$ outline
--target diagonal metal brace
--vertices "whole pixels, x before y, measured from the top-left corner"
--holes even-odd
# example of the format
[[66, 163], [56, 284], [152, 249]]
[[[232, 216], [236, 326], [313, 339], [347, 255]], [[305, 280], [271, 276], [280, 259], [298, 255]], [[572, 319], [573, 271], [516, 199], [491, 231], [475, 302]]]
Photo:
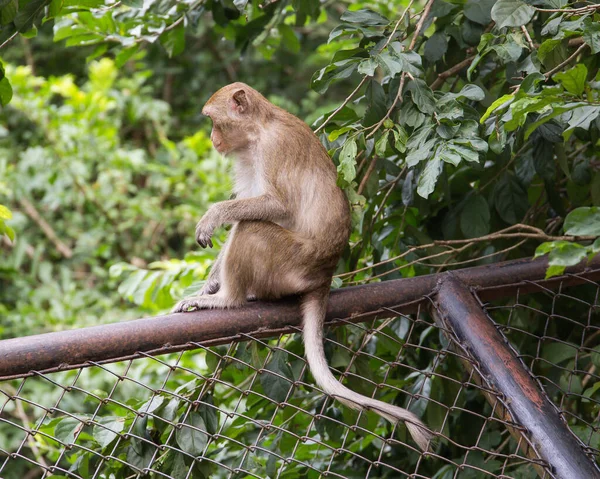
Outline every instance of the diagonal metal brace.
[[[449, 336], [451, 341], [473, 362], [464, 361], [469, 369], [475, 368], [483, 381], [503, 397], [504, 409], [500, 414], [521, 426], [523, 431], [513, 427], [511, 431], [527, 456], [545, 461], [549, 465], [552, 476], [557, 479], [600, 479], [600, 468], [586, 455], [583, 445], [569, 429], [556, 408], [540, 388], [524, 364], [505, 340], [466, 285], [449, 272], [439, 282], [432, 312], [436, 321]], [[548, 477], [548, 469], [538, 468], [538, 474]], [[493, 406], [497, 401], [497, 396], [486, 396]]]

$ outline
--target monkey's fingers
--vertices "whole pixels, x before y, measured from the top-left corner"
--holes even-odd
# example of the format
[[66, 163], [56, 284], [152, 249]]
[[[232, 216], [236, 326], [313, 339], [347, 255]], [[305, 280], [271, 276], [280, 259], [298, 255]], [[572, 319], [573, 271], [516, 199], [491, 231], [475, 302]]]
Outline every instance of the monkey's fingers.
[[178, 313], [192, 311], [198, 309], [197, 305], [196, 305], [194, 300], [180, 300], [171, 311], [173, 313]]
[[203, 233], [198, 233], [196, 239], [197, 242], [201, 247], [206, 248], [207, 246], [211, 248], [213, 247], [213, 244], [211, 240], [211, 236], [209, 234]]

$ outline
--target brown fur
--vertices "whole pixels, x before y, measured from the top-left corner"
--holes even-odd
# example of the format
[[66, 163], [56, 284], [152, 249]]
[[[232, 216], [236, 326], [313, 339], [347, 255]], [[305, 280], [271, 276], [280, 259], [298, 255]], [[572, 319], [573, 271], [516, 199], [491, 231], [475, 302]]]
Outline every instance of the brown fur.
[[407, 421], [407, 426], [421, 447], [425, 448], [430, 438], [429, 433], [415, 415], [403, 409], [356, 394], [338, 383], [327, 367], [322, 344], [322, 326], [332, 274], [349, 237], [350, 217], [348, 201], [336, 183], [336, 170], [325, 149], [309, 127], [301, 120], [272, 104], [257, 91], [242, 83], [233, 83], [216, 92], [204, 106], [203, 113], [213, 120], [211, 139], [218, 152], [235, 157], [235, 199], [218, 203], [210, 207], [197, 225], [196, 238], [201, 247], [212, 246], [211, 237], [214, 230], [224, 224], [234, 224], [229, 238], [214, 266], [205, 287], [194, 297], [179, 302], [173, 311], [182, 312], [192, 309], [239, 307], [251, 296], [261, 299], [272, 299], [293, 294], [303, 294], [304, 330], [307, 359], [315, 379], [324, 391], [351, 407], [373, 410], [392, 421]]

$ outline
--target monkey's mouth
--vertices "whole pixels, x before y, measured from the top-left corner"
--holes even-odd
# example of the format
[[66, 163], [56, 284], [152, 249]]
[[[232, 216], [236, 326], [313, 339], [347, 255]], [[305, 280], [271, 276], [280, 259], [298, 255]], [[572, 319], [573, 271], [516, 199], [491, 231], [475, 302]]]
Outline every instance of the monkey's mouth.
[[224, 149], [225, 151], [224, 145], [220, 142], [213, 142], [213, 145], [216, 150], [220, 153], [224, 153]]

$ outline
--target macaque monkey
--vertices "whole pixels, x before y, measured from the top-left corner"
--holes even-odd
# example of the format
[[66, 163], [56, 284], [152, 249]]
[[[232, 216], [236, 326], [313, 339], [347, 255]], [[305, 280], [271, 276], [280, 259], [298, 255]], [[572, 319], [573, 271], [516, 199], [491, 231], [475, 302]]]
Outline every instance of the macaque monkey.
[[234, 156], [235, 162], [235, 198], [212, 205], [198, 223], [196, 229], [196, 240], [203, 247], [212, 247], [211, 237], [215, 229], [225, 224], [233, 224], [229, 237], [213, 267], [206, 283], [197, 296], [182, 300], [174, 307], [173, 312], [212, 308], [235, 308], [245, 305], [247, 298], [274, 299], [289, 295], [301, 295], [305, 352], [310, 369], [317, 383], [325, 393], [354, 409], [372, 410], [393, 423], [404, 422], [416, 443], [425, 451], [432, 435], [416, 415], [405, 409], [361, 395], [342, 385], [329, 370], [323, 348], [323, 327], [332, 275], [350, 235], [350, 214], [348, 200], [336, 183], [336, 170], [325, 149], [310, 128], [299, 119], [271, 103], [257, 91], [243, 83], [233, 83], [217, 91], [204, 106], [202, 113], [211, 118], [213, 125], [211, 140], [218, 153]]

